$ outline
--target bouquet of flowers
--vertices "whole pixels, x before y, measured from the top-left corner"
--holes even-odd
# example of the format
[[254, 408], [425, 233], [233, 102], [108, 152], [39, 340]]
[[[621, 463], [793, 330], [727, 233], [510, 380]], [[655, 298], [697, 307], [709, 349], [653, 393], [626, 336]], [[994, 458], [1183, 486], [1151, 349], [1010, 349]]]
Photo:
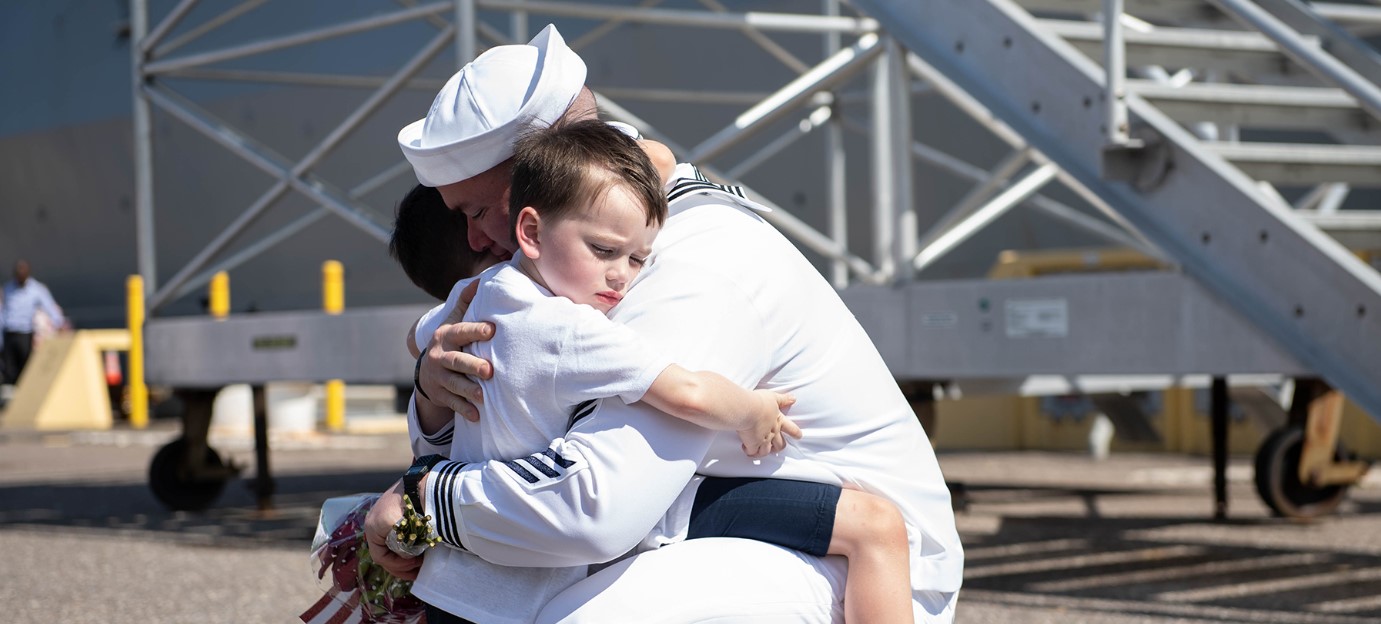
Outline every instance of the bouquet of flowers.
[[409, 592], [413, 583], [395, 577], [373, 561], [369, 553], [364, 533], [365, 516], [380, 496], [376, 494], [361, 494], [328, 499], [323, 506], [312, 548], [311, 561], [318, 580], [324, 585], [329, 574], [330, 585], [323, 597], [299, 616], [306, 624], [347, 624], [362, 623], [417, 624], [425, 622], [424, 605]]

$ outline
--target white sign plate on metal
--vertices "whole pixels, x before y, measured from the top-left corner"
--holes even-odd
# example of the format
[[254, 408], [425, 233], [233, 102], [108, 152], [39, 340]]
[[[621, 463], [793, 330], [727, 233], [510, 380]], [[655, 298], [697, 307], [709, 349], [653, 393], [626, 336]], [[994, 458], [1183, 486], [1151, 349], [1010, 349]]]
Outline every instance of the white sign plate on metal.
[[920, 323], [922, 328], [927, 329], [954, 329], [958, 324], [958, 315], [954, 312], [947, 311], [943, 312], [924, 312], [920, 314]]
[[1064, 338], [1068, 336], [1069, 330], [1067, 300], [1062, 298], [1050, 299], [1024, 299], [1010, 300], [1005, 303], [1006, 335], [1010, 338]]

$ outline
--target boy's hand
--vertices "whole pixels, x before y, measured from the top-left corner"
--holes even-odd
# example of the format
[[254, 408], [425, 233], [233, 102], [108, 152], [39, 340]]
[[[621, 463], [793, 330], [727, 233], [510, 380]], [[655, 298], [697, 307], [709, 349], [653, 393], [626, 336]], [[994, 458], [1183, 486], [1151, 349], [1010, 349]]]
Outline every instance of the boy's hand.
[[418, 377], [419, 386], [433, 404], [447, 408], [473, 422], [480, 420], [477, 405], [483, 402], [481, 387], [468, 376], [472, 375], [487, 380], [492, 376], [492, 367], [489, 362], [461, 351], [464, 346], [492, 338], [495, 330], [492, 323], [466, 323], [461, 320], [472, 301], [478, 286], [476, 281], [463, 291], [458, 306], [434, 333], [426, 348]]
[[757, 390], [753, 393], [762, 401], [756, 426], [738, 432], [741, 440], [743, 450], [749, 457], [756, 458], [781, 451], [786, 445], [786, 435], [800, 440], [802, 434], [800, 428], [782, 413], [795, 403], [795, 398], [790, 395], [777, 393], [769, 390]]

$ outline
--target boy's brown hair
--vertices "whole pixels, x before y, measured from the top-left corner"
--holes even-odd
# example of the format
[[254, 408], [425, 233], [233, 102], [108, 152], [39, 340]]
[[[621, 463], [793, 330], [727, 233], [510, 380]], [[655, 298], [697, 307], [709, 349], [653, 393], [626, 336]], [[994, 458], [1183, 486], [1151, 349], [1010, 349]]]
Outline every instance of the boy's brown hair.
[[667, 217], [667, 203], [660, 175], [635, 139], [597, 119], [570, 122], [559, 122], [551, 127], [531, 130], [517, 141], [512, 162], [512, 180], [509, 204], [510, 234], [515, 235], [518, 215], [525, 206], [532, 206], [542, 218], [556, 220], [589, 206], [596, 198], [616, 185], [623, 185], [640, 201], [646, 212], [648, 225], [661, 225]]

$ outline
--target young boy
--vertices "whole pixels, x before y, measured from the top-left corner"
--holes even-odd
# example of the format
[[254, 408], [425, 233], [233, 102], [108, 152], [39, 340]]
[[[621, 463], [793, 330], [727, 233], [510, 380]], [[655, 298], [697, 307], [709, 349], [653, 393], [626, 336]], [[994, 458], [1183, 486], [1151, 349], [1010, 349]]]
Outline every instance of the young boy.
[[[755, 457], [782, 449], [784, 432], [799, 438], [799, 430], [779, 412], [791, 404], [791, 398], [764, 390], [749, 392], [713, 373], [687, 371], [657, 356], [628, 329], [603, 316], [619, 304], [652, 252], [652, 244], [668, 209], [660, 178], [634, 140], [600, 122], [584, 121], [533, 131], [515, 146], [509, 214], [519, 252], [511, 262], [486, 270], [465, 320], [492, 320], [502, 327], [493, 340], [475, 345], [474, 354], [491, 362], [497, 375], [480, 383], [485, 396], [479, 436], [464, 435], [458, 418], [452, 454], [518, 458], [564, 433], [571, 422], [545, 423], [534, 417], [513, 423], [490, 414], [570, 414], [576, 419], [592, 400], [615, 395], [628, 402], [642, 400], [669, 414], [710, 429], [739, 431], [745, 452]], [[775, 543], [815, 555], [840, 554], [850, 558], [845, 605], [849, 622], [912, 622], [907, 538], [898, 509], [881, 497], [829, 485], [786, 480], [708, 478], [700, 485], [691, 512], [688, 537], [742, 537]], [[467, 282], [457, 283], [446, 303], [419, 320], [415, 341], [422, 345], [453, 307]]]

